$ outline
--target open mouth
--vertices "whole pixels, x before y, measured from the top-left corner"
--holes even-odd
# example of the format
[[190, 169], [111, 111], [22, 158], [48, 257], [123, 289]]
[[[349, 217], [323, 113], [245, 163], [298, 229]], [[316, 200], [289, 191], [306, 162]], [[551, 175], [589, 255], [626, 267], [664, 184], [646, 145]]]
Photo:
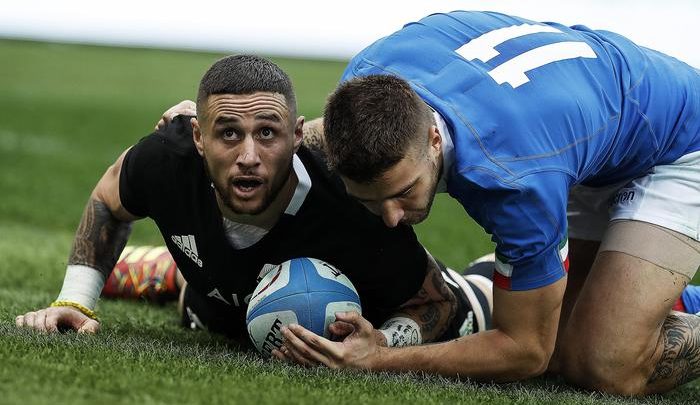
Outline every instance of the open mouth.
[[258, 178], [238, 178], [233, 180], [232, 185], [238, 190], [244, 192], [249, 192], [255, 190], [263, 184], [262, 180]]

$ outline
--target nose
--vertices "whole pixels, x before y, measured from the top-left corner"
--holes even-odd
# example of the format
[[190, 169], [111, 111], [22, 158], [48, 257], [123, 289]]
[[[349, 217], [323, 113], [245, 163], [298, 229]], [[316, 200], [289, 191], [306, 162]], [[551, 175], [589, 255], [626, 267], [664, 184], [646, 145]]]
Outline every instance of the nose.
[[257, 153], [255, 140], [250, 136], [246, 136], [241, 143], [239, 147], [239, 152], [236, 160], [236, 164], [240, 166], [247, 167], [254, 167], [260, 163], [258, 154]]
[[382, 203], [381, 215], [383, 220], [388, 227], [393, 228], [397, 226], [404, 217], [404, 211], [398, 202], [388, 200]]

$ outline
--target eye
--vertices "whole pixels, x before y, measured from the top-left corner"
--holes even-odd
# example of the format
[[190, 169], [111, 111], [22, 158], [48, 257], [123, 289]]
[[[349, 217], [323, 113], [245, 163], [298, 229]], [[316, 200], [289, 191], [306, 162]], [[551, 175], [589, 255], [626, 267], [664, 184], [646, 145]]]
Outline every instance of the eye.
[[274, 130], [268, 127], [264, 127], [266, 128], [262, 128], [260, 132], [260, 137], [263, 139], [270, 139], [274, 137]]
[[400, 198], [404, 198], [409, 196], [414, 188], [414, 186], [411, 186], [399, 195], [396, 197]]
[[221, 133], [223, 139], [228, 140], [235, 139], [237, 136], [236, 131], [231, 128], [224, 128]]

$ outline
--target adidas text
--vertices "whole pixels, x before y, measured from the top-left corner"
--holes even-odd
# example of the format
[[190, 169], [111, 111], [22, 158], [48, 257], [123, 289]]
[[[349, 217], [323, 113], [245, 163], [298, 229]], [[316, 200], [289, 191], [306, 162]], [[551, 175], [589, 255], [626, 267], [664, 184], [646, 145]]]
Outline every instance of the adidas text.
[[193, 235], [183, 235], [181, 236], [171, 235], [171, 240], [191, 259], [201, 268], [203, 267], [203, 263], [201, 259], [199, 259], [196, 245], [195, 240]]

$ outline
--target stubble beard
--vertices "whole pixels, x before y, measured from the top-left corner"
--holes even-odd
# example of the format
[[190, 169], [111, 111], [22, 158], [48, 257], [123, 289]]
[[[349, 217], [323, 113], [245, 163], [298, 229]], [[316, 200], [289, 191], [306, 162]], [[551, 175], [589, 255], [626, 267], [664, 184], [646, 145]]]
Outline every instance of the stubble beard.
[[[287, 168], [285, 176], [277, 177], [280, 181], [273, 183], [271, 188], [267, 190], [263, 196], [261, 203], [256, 206], [250, 207], [236, 205], [236, 199], [232, 197], [230, 190], [230, 183], [221, 184], [212, 176], [207, 159], [203, 157], [205, 169], [206, 173], [219, 197], [219, 199], [224, 206], [234, 214], [239, 215], [258, 215], [266, 211], [277, 197], [284, 186], [292, 168], [291, 161]], [[262, 187], [268, 183], [263, 183]]]
[[428, 217], [432, 207], [437, 191], [438, 183], [442, 175], [443, 170], [442, 165], [440, 161], [436, 160], [431, 163], [433, 169], [432, 172], [431, 184], [430, 189], [428, 194], [428, 201], [426, 205], [420, 209], [416, 211], [420, 212], [414, 217], [409, 218], [403, 222], [409, 225], [414, 225], [422, 222]]

